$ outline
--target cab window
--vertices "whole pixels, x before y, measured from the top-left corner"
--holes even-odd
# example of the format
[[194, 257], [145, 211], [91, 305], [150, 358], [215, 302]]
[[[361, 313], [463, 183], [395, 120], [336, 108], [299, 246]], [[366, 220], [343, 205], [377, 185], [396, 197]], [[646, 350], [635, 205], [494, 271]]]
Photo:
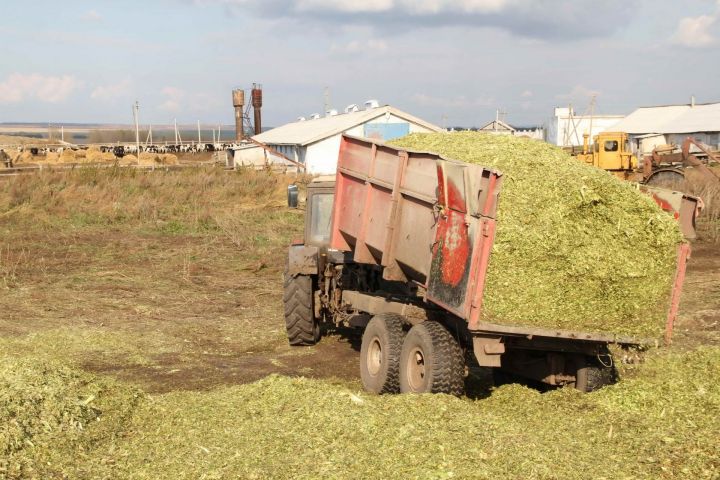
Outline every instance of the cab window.
[[311, 214], [310, 237], [309, 239], [310, 243], [318, 244], [327, 243], [329, 240], [333, 200], [334, 195], [330, 192], [325, 194], [315, 194], [311, 196]]
[[619, 147], [618, 141], [614, 140], [609, 140], [604, 143], [604, 151], [609, 152], [614, 152], [618, 151], [618, 145]]

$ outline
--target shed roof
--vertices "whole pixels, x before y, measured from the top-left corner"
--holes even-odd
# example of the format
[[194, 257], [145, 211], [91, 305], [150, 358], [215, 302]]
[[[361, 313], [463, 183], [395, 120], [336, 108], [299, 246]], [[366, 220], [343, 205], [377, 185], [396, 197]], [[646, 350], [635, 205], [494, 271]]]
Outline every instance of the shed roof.
[[490, 122], [479, 128], [479, 130], [484, 131], [511, 131], [509, 132], [515, 131], [515, 128], [501, 120], [494, 120]]
[[639, 108], [611, 128], [614, 130], [634, 134], [656, 133], [661, 134], [707, 132], [720, 132], [720, 103], [709, 103], [711, 104], [677, 105]]
[[346, 131], [352, 128], [382, 116], [388, 113], [433, 131], [443, 131], [439, 127], [386, 104], [386, 106], [353, 112], [289, 123], [252, 137], [257, 141], [265, 144], [278, 145], [296, 145], [305, 146]]

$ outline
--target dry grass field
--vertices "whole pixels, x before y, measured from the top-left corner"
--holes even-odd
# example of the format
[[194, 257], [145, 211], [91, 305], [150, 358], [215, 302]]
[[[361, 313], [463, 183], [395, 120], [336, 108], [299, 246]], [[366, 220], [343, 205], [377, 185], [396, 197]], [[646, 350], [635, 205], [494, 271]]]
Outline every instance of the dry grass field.
[[487, 478], [505, 475], [512, 478], [718, 478], [720, 463], [715, 444], [720, 432], [720, 370], [720, 246], [707, 238], [695, 244], [673, 348], [651, 353], [647, 365], [626, 371], [620, 384], [583, 397], [568, 391], [542, 395], [516, 385], [492, 391], [484, 378], [473, 378], [475, 399], [457, 399], [443, 396], [373, 397], [362, 393], [357, 377], [357, 339], [346, 332], [331, 333], [316, 347], [291, 349], [286, 344], [282, 314], [281, 274], [289, 241], [302, 233], [303, 211], [285, 207], [286, 185], [299, 179], [262, 172], [231, 172], [209, 167], [170, 172], [87, 168], [0, 179], [0, 416], [9, 422], [0, 431], [0, 478], [387, 478], [394, 475], [417, 478]]
[[[86, 368], [141, 382], [150, 391], [166, 391], [175, 388], [199, 388], [258, 379], [273, 371], [284, 373], [312, 373], [312, 368], [331, 369], [309, 352], [292, 351], [286, 344], [281, 313], [281, 273], [287, 245], [301, 231], [302, 211], [286, 209], [283, 198], [286, 187], [293, 179], [262, 173], [226, 173], [221, 168], [167, 173], [117, 169], [91, 169], [23, 176], [3, 183], [0, 195], [3, 207], [0, 219], [0, 287], [1, 335], [27, 336], [46, 353], [62, 353], [83, 364]], [[283, 357], [301, 355], [300, 365]]]

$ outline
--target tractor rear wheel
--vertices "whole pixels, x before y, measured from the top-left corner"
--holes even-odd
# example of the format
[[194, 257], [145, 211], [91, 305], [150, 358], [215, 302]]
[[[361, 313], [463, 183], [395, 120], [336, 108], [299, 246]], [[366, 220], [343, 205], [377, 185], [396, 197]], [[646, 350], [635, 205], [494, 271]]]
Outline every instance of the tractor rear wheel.
[[300, 275], [292, 276], [286, 271], [284, 275], [284, 290], [283, 299], [286, 328], [289, 344], [293, 346], [304, 346], [316, 344], [320, 338], [320, 331], [319, 324], [314, 317], [313, 298], [313, 284], [312, 277], [308, 275]]
[[647, 179], [645, 183], [652, 186], [669, 189], [676, 191], [686, 191], [686, 181], [684, 172], [677, 170], [660, 170], [651, 174]]
[[444, 393], [459, 396], [464, 393], [464, 356], [459, 344], [447, 329], [439, 323], [434, 321], [426, 321], [412, 327], [404, 340], [400, 358], [400, 392], [405, 393]]
[[381, 314], [373, 317], [366, 327], [362, 339], [360, 357], [360, 370], [362, 382], [365, 389], [375, 394], [394, 393], [400, 392], [399, 379], [399, 373], [400, 355], [405, 334], [403, 316], [395, 314]]

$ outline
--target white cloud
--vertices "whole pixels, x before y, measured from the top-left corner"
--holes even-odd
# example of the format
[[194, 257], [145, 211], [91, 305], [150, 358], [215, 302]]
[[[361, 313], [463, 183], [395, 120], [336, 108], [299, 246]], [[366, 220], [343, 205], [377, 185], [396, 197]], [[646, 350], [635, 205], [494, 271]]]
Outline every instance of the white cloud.
[[176, 113], [181, 110], [181, 106], [186, 95], [185, 91], [177, 87], [167, 86], [161, 89], [161, 94], [166, 99], [160, 104], [159, 108], [169, 112]]
[[0, 83], [0, 103], [15, 103], [24, 101], [27, 99], [33, 99], [49, 103], [58, 103], [64, 101], [76, 90], [81, 87], [82, 83], [73, 76], [68, 75], [58, 76], [46, 76], [39, 74], [25, 74], [15, 73], [8, 76], [6, 80]]
[[694, 48], [701, 48], [716, 45], [719, 39], [714, 35], [715, 26], [718, 22], [718, 17], [720, 17], [720, 11], [712, 15], [703, 15], [696, 17], [687, 17], [680, 20], [677, 30], [671, 39], [673, 43], [684, 46]]
[[493, 105], [496, 101], [491, 97], [485, 97], [469, 98], [463, 95], [449, 98], [445, 98], [429, 95], [422, 93], [417, 93], [412, 96], [412, 100], [418, 104], [425, 107], [444, 108], [465, 108], [488, 107]]
[[530, 90], [525, 90], [521, 93], [521, 97], [524, 98], [529, 98], [533, 96], [533, 92]]
[[90, 97], [95, 100], [106, 101], [111, 101], [128, 94], [130, 91], [131, 82], [128, 78], [118, 83], [114, 84], [97, 86], [91, 93]]
[[[316, 11], [330, 11], [348, 13], [371, 13], [388, 12], [392, 10], [400, 10], [416, 15], [430, 15], [442, 13], [456, 13], [460, 12], [469, 13], [495, 13], [503, 10], [512, 3], [518, 3], [518, 0], [366, 0], [362, 1], [354, 0], [294, 0], [294, 9], [299, 12]], [[248, 3], [247, 0], [235, 0], [241, 4]]]
[[601, 91], [588, 88], [582, 85], [575, 85], [570, 92], [558, 94], [554, 98], [561, 100], [578, 101], [582, 101], [589, 100], [592, 96], [596, 96], [600, 95]]
[[295, 7], [298, 11], [305, 11], [328, 10], [350, 13], [373, 12], [382, 12], [387, 11], [393, 8], [395, 2], [392, 0], [366, 0], [362, 1], [352, 0], [297, 0]]
[[[474, 28], [494, 28], [506, 30], [525, 38], [550, 39], [582, 38], [607, 36], [622, 28], [623, 24], [616, 21], [618, 10], [632, 14], [642, 0], [548, 0], [544, 1], [530, 0], [193, 0], [194, 5], [205, 6], [215, 3], [228, 7], [228, 11], [243, 16], [254, 13], [272, 19], [285, 18], [296, 22], [301, 19], [322, 24], [365, 24], [377, 29], [395, 31], [425, 27], [440, 27], [458, 25]], [[595, 28], [589, 29], [584, 26], [589, 11], [593, 17]]]
[[98, 22], [103, 20], [103, 16], [96, 11], [97, 10], [89, 10], [89, 11], [83, 14], [80, 18], [85, 21], [92, 22]]
[[331, 53], [351, 54], [372, 53], [381, 53], [387, 51], [388, 47], [387, 43], [382, 40], [373, 39], [363, 40], [365, 41], [354, 40], [346, 44], [340, 45], [333, 44], [331, 48]]

